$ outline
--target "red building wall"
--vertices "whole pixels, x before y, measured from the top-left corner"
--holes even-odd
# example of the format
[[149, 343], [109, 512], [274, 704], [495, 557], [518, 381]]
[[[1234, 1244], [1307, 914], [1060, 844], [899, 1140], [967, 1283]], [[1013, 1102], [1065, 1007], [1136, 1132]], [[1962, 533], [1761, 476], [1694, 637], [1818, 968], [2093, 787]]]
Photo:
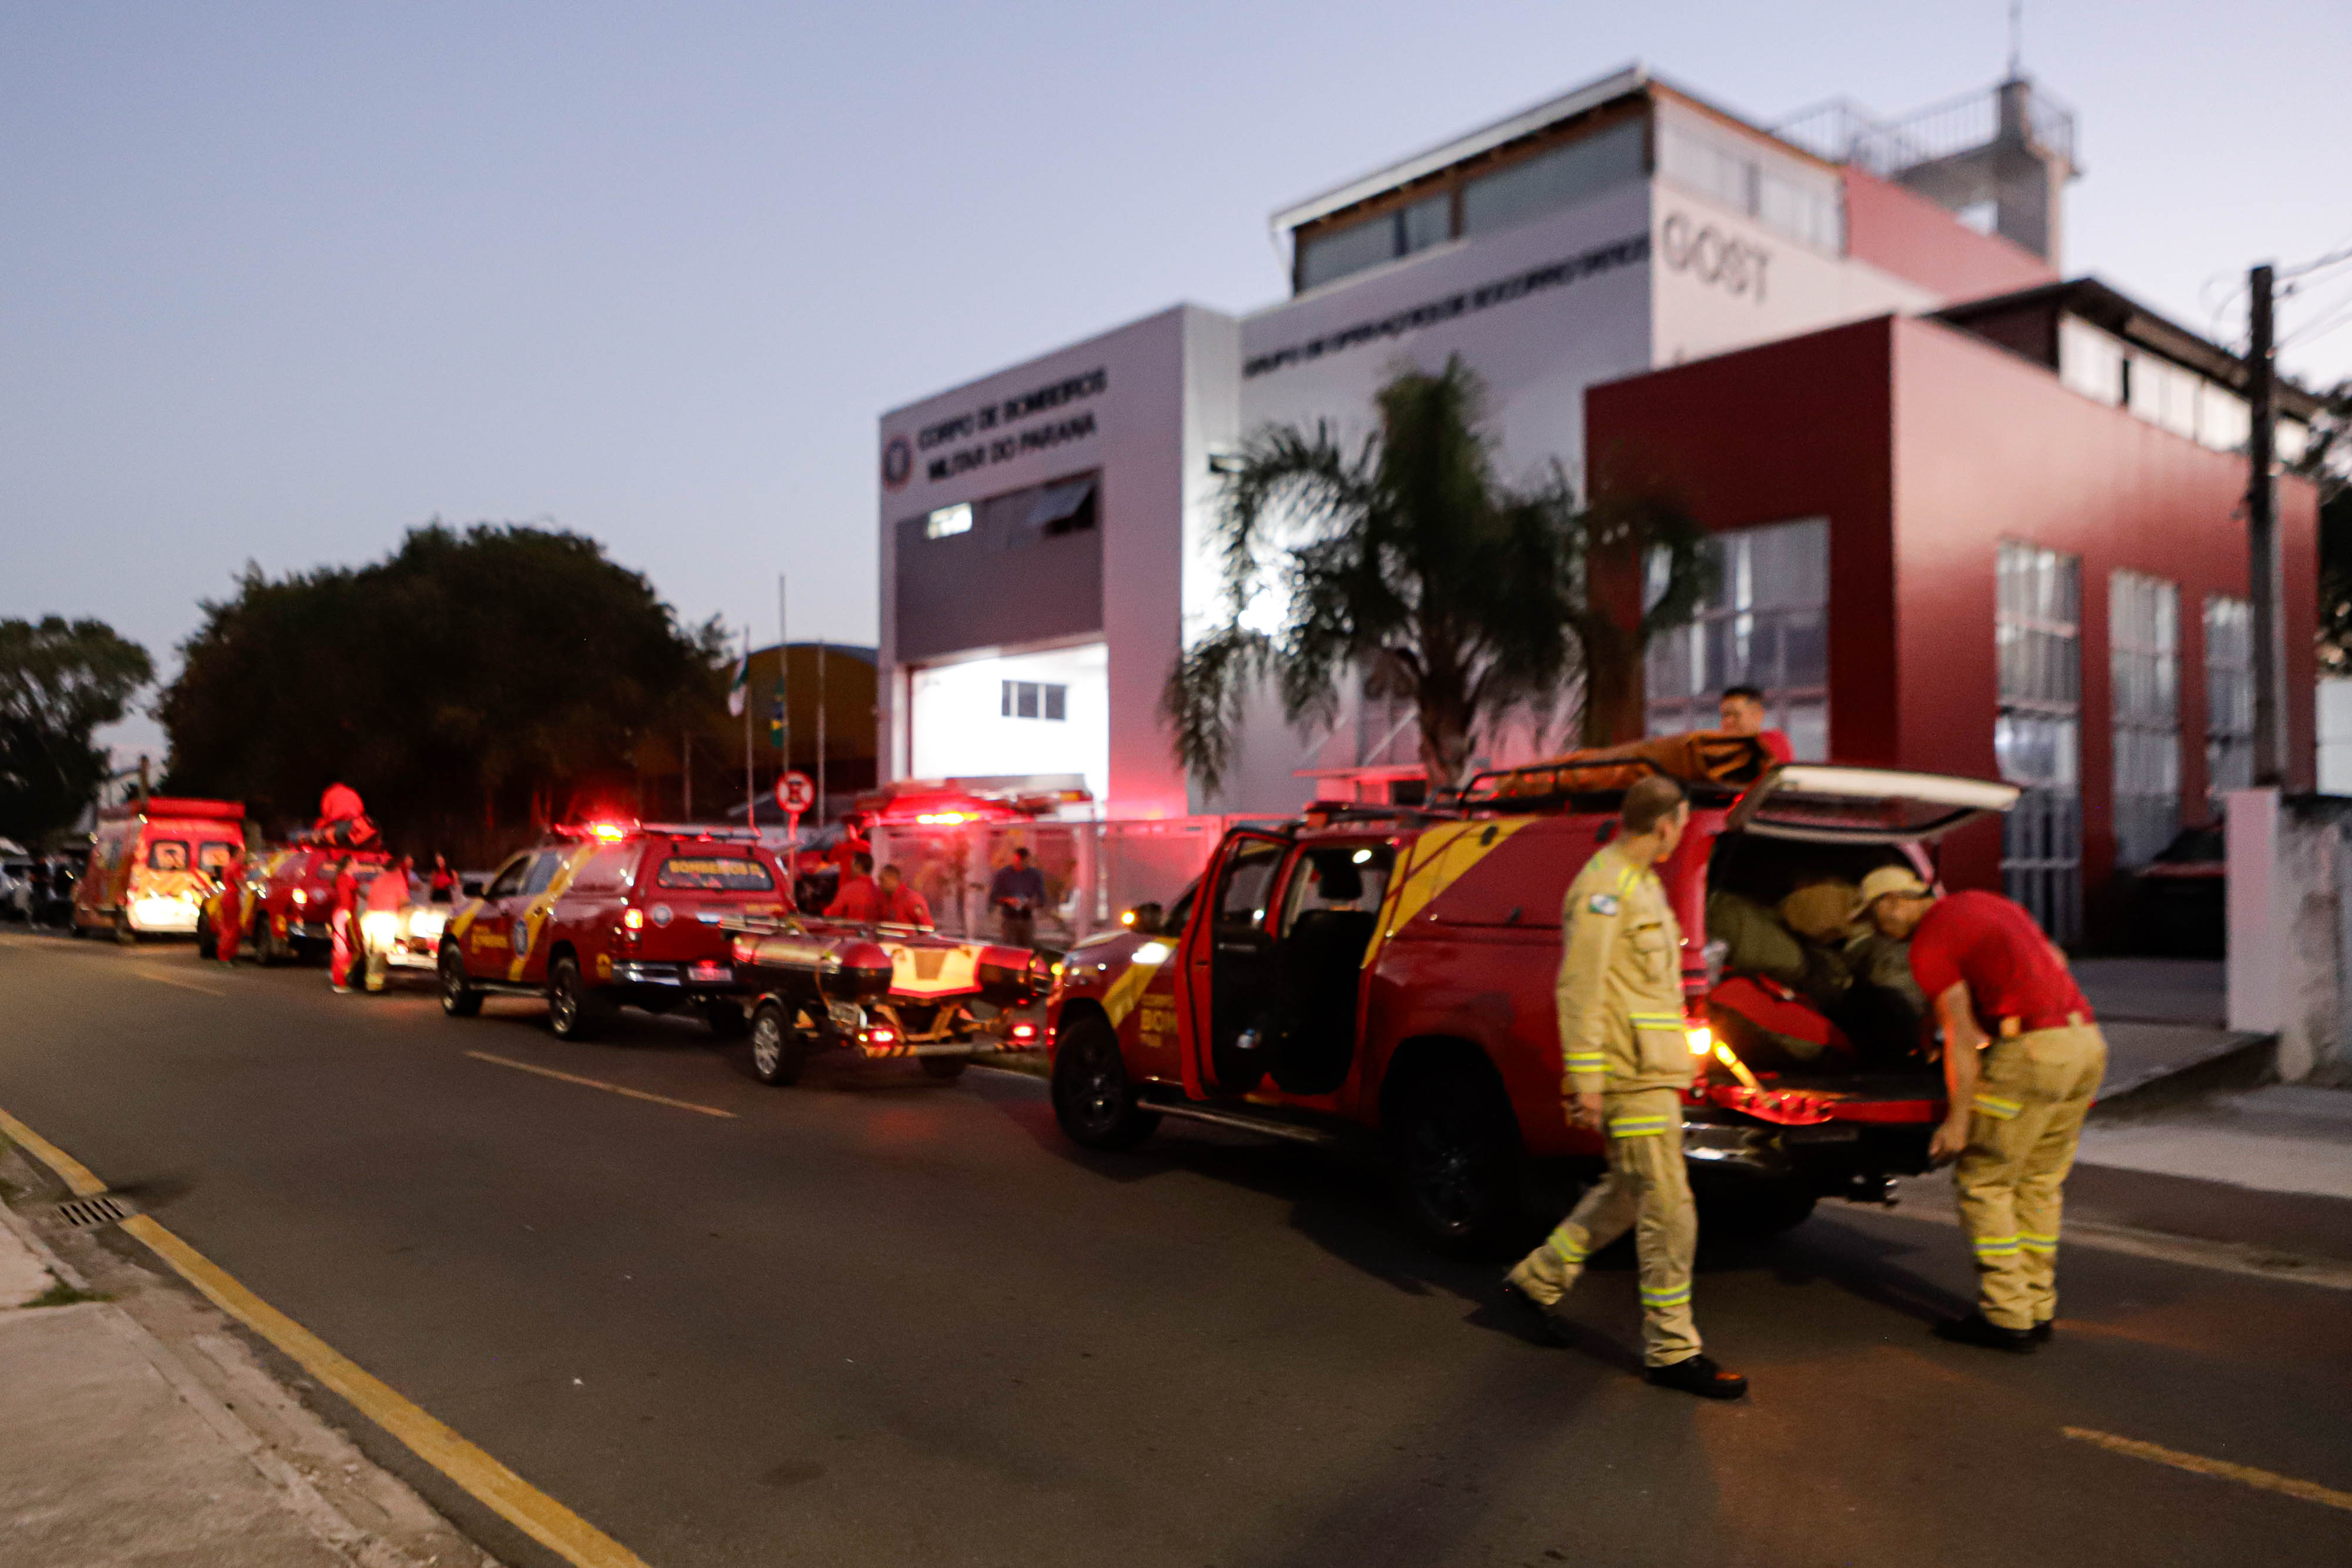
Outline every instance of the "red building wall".
[[[2113, 864], [2106, 599], [2109, 571], [2130, 567], [2179, 584], [2183, 812], [2200, 815], [2205, 785], [2202, 604], [2206, 593], [2245, 594], [2242, 464], [2066, 390], [2049, 371], [1953, 329], [1919, 319], [1883, 318], [1594, 387], [1586, 395], [1587, 448], [1596, 491], [1668, 494], [1717, 531], [1822, 515], [1831, 531], [1831, 747], [1837, 759], [1995, 778], [1994, 568], [2000, 541], [2017, 538], [2082, 557], [2082, 760], [2086, 889], [2095, 900]], [[2293, 783], [2308, 789], [2312, 774], [2316, 609], [2315, 495], [2301, 481], [2282, 485]], [[1957, 834], [1946, 847], [1945, 868], [1956, 885], [1998, 886], [1999, 834], [1990, 824]]]
[[1960, 223], [1948, 210], [1905, 188], [1849, 165], [1843, 170], [1848, 255], [1937, 292], [1948, 304], [1988, 298], [2057, 282], [2060, 275], [2042, 258], [2001, 236], [1979, 233]]

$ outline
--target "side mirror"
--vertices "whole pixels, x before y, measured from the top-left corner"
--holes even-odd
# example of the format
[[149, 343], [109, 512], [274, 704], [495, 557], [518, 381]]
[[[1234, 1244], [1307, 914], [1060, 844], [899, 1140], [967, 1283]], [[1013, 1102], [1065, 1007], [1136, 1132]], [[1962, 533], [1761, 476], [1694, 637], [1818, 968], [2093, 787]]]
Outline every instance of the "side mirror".
[[461, 888], [464, 896], [470, 899], [478, 899], [483, 897], [484, 888], [483, 884], [479, 880], [468, 879], [462, 882]]
[[1120, 917], [1122, 925], [1139, 935], [1155, 936], [1161, 934], [1164, 914], [1162, 906], [1156, 903], [1143, 903], [1125, 911]]

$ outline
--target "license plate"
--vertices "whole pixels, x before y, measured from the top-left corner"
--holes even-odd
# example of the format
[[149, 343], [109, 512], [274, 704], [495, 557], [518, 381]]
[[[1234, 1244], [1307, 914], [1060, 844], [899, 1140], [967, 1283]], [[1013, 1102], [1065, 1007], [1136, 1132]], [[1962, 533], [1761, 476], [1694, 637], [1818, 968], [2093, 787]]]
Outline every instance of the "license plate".
[[731, 969], [726, 965], [714, 959], [694, 962], [688, 970], [688, 978], [694, 981], [721, 981], [732, 978]]

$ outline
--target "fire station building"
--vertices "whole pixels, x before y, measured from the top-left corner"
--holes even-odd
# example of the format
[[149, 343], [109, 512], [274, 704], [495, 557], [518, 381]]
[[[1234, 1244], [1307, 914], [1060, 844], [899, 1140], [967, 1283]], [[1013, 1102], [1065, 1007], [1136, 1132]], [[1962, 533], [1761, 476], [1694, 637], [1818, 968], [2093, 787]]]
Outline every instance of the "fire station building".
[[[1223, 789], [1207, 795], [1173, 763], [1158, 697], [1181, 647], [1221, 612], [1217, 458], [1269, 421], [1369, 434], [1373, 391], [1402, 365], [1434, 370], [1457, 354], [1484, 379], [1500, 474], [1517, 480], [1558, 461], [1596, 490], [1638, 490], [1679, 501], [1716, 533], [1723, 587], [1697, 621], [1652, 647], [1644, 674], [1654, 732], [1706, 724], [1724, 685], [1758, 685], [1800, 755], [2008, 778], [2030, 792], [2004, 830], [1952, 846], [1954, 881], [2009, 888], [2066, 935], [2114, 867], [2143, 862], [2248, 771], [2252, 681], [2242, 503], [2248, 418], [2238, 361], [2105, 286], [2058, 271], [2063, 188], [2074, 176], [2072, 116], [2021, 79], [1890, 124], [1842, 103], [1768, 130], [1634, 68], [1275, 214], [1291, 259], [1291, 297], [1243, 317], [1183, 304], [881, 416], [879, 737], [883, 778], [1080, 776], [1109, 817], [1294, 811], [1307, 797], [1402, 798], [1420, 774], [1410, 710], [1365, 698], [1304, 738], [1261, 704]], [[2315, 497], [2282, 484], [2290, 753], [2305, 789], [2313, 759]], [[2289, 391], [2279, 446], [2291, 458], [2314, 404]], [[1489, 760], [1518, 761], [1530, 737], [1495, 736]]]

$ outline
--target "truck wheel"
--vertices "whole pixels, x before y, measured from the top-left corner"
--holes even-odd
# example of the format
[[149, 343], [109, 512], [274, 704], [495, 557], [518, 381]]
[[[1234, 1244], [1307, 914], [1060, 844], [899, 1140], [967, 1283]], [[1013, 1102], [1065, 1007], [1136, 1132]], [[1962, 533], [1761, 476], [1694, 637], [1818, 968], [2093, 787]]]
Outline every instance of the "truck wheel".
[[216, 946], [209, 917], [200, 913], [194, 930], [197, 957], [201, 960], [211, 959], [215, 956]]
[[1126, 1072], [1116, 1032], [1104, 1019], [1087, 1015], [1066, 1026], [1061, 1031], [1051, 1077], [1051, 1093], [1057, 1123], [1071, 1141], [1085, 1148], [1108, 1151], [1132, 1148], [1155, 1128], [1160, 1117], [1139, 1105], [1135, 1091]]
[[118, 911], [114, 923], [114, 935], [119, 944], [124, 946], [135, 946], [139, 939], [138, 934], [131, 925], [127, 912]]
[[583, 1040], [594, 1038], [609, 1019], [613, 1009], [609, 999], [584, 981], [575, 959], [568, 955], [556, 959], [551, 968], [548, 1021], [556, 1037], [569, 1040]]
[[752, 1071], [761, 1082], [776, 1086], [786, 1086], [797, 1082], [806, 1061], [807, 1044], [782, 1005], [769, 1001], [759, 1006], [750, 1022]]
[[1397, 1127], [1397, 1172], [1402, 1203], [1408, 1221], [1427, 1240], [1447, 1252], [1483, 1257], [1507, 1245], [1522, 1222], [1517, 1134], [1508, 1100], [1491, 1076], [1455, 1066], [1438, 1070], [1414, 1086]]
[[735, 1040], [742, 1038], [749, 1032], [750, 1022], [741, 1005], [732, 1001], [720, 999], [708, 1002], [703, 1009], [704, 1019], [714, 1036], [723, 1040]]
[[[469, 984], [459, 950], [454, 942], [442, 946], [436, 965], [441, 1002], [446, 1015], [456, 1018], [470, 1018], [478, 1014], [483, 1001], [482, 994]], [[265, 927], [261, 962], [268, 963], [268, 935]]]
[[958, 1056], [925, 1056], [918, 1059], [925, 1074], [935, 1081], [950, 1082], [961, 1078], [969, 1065], [969, 1058]]

